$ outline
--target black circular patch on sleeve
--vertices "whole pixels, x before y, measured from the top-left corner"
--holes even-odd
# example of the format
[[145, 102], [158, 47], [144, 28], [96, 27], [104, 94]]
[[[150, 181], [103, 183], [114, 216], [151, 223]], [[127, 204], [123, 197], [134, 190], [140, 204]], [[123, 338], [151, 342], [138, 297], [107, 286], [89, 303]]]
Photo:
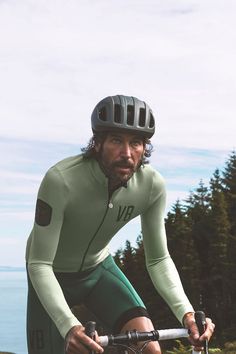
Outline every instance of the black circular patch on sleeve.
[[52, 207], [41, 199], [37, 199], [36, 208], [35, 218], [35, 222], [40, 226], [47, 226], [50, 224], [52, 215]]

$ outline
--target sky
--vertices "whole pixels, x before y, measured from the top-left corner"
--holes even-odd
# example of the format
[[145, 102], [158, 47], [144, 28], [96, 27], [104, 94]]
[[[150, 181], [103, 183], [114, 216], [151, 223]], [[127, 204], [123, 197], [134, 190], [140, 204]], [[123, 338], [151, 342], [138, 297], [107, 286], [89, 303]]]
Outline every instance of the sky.
[[[217, 167], [222, 170], [231, 152], [235, 149], [236, 115], [236, 24], [235, 20], [236, 2], [232, 0], [118, 0], [40, 0], [0, 0], [0, 226], [0, 265], [23, 266], [25, 245], [33, 224], [35, 203], [40, 182], [49, 167], [63, 158], [80, 153], [80, 148], [86, 145], [91, 135], [90, 115], [97, 102], [108, 95], [122, 94], [134, 96], [146, 101], [153, 110], [157, 126], [156, 133], [152, 140], [154, 147], [151, 164], [162, 173], [166, 181], [168, 196], [166, 213], [178, 199], [183, 200], [198, 186], [201, 178], [206, 185]], [[115, 236], [111, 244], [112, 252], [123, 246], [126, 239], [134, 243], [140, 231], [139, 219], [135, 219]]]

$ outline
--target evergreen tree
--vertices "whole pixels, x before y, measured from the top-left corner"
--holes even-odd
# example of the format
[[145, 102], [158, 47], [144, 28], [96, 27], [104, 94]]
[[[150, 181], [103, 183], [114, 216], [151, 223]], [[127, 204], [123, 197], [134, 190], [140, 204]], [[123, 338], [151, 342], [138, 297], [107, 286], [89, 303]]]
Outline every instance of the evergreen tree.
[[229, 320], [229, 308], [233, 305], [229, 302], [228, 271], [227, 251], [230, 232], [230, 224], [228, 219], [226, 203], [219, 170], [217, 169], [214, 174], [213, 177], [210, 181], [210, 189], [211, 191], [209, 221], [210, 230], [209, 237], [210, 246], [209, 257], [209, 278], [208, 309], [210, 313], [214, 313], [218, 320], [219, 325], [223, 328], [226, 326]]
[[120, 269], [122, 269], [122, 258], [123, 258], [122, 256], [123, 252], [122, 248], [119, 248], [115, 253], [115, 255], [113, 257], [115, 262]]
[[[236, 301], [235, 303], [236, 295], [236, 154], [234, 150], [226, 163], [225, 171], [224, 169], [223, 174], [223, 184], [224, 190], [227, 206], [228, 216], [230, 223], [230, 234], [228, 244], [227, 254], [229, 266], [229, 278], [228, 276], [229, 284], [231, 306], [231, 310], [232, 319], [236, 317]], [[235, 320], [231, 321], [235, 324]]]
[[200, 262], [198, 267], [199, 277], [199, 302], [196, 307], [206, 310], [207, 306], [208, 282], [209, 260], [209, 193], [208, 189], [201, 180], [198, 187], [195, 192], [191, 192], [189, 199], [187, 199], [187, 213], [191, 227], [191, 236], [194, 244], [194, 248], [196, 251], [196, 258]]
[[125, 244], [125, 247], [122, 253], [122, 257], [121, 259], [122, 265], [122, 269], [131, 282], [133, 282], [135, 275], [135, 261], [134, 256], [135, 252], [133, 246], [132, 248], [131, 243], [128, 239]]
[[136, 268], [137, 276], [135, 282], [136, 280], [136, 288], [138, 291], [150, 312], [152, 312], [152, 304], [155, 304], [155, 297], [156, 293], [152, 284], [146, 268], [145, 256], [142, 236], [141, 233], [136, 240], [135, 257]]
[[198, 258], [194, 252], [193, 240], [191, 236], [191, 226], [186, 212], [186, 208], [178, 200], [173, 206], [171, 211], [167, 214], [166, 223], [166, 229], [168, 242], [168, 246], [170, 253], [179, 272], [180, 273], [184, 288], [189, 297], [190, 297], [193, 304], [198, 304], [199, 299], [198, 294], [199, 294], [198, 269], [199, 268], [198, 263], [199, 263]]
[[234, 151], [233, 151], [230, 156], [226, 164], [225, 170], [223, 172], [223, 184], [226, 197], [229, 218], [231, 225], [231, 234], [235, 236], [236, 236], [236, 152]]

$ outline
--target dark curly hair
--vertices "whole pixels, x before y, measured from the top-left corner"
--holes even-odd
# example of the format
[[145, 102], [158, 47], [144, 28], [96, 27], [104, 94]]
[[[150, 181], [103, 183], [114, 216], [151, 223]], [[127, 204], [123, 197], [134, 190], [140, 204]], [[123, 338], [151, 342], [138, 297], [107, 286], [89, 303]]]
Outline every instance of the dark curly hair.
[[[95, 147], [96, 144], [99, 143], [103, 144], [106, 138], [107, 134], [107, 132], [100, 132], [98, 133], [94, 133], [94, 134], [85, 147], [81, 148], [82, 153], [84, 159], [94, 158], [97, 159], [99, 154], [99, 153], [96, 152]], [[144, 145], [145, 148], [143, 157], [141, 163], [141, 165], [148, 164], [149, 162], [148, 158], [149, 159], [153, 151], [153, 146], [151, 143], [150, 139], [143, 137], [143, 141]]]

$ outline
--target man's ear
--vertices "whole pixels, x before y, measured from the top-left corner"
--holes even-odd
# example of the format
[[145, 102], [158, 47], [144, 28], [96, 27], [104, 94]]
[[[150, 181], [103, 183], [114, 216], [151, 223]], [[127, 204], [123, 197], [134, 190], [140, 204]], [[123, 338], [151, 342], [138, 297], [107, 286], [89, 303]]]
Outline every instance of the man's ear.
[[99, 153], [101, 146], [101, 142], [96, 142], [94, 147], [96, 152]]

